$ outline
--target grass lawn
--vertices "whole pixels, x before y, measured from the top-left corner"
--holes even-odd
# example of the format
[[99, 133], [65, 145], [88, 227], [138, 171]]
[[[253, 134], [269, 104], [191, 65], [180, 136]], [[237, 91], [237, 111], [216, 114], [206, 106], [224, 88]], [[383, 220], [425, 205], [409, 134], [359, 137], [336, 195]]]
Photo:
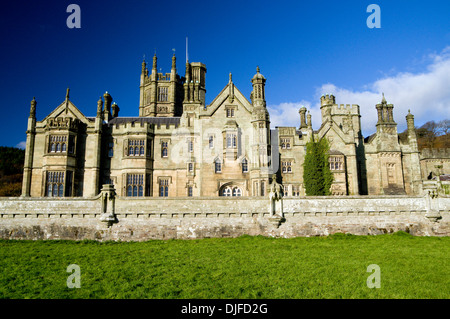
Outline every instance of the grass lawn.
[[[355, 236], [339, 234], [325, 237], [279, 239], [244, 236], [239, 238], [134, 242], [54, 241], [0, 241], [0, 298], [186, 298], [190, 299], [217, 298], [265, 298], [269, 299], [290, 298], [450, 298], [450, 237], [414, 237], [403, 233], [375, 236]], [[67, 288], [67, 279], [71, 274], [66, 271], [69, 264], [77, 264], [81, 271], [81, 288]], [[366, 282], [371, 273], [366, 270], [371, 263], [380, 266], [380, 288], [368, 288]]]

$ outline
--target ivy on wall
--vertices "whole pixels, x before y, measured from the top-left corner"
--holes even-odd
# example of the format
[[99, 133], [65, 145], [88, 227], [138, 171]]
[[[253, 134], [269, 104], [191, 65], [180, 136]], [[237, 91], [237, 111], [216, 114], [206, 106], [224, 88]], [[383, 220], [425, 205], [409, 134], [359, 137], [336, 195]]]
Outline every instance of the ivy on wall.
[[303, 178], [305, 190], [307, 196], [321, 196], [332, 195], [330, 190], [333, 179], [333, 176], [330, 170], [328, 161], [329, 155], [329, 143], [326, 138], [322, 138], [319, 142], [311, 141], [306, 144], [306, 153], [303, 168]]

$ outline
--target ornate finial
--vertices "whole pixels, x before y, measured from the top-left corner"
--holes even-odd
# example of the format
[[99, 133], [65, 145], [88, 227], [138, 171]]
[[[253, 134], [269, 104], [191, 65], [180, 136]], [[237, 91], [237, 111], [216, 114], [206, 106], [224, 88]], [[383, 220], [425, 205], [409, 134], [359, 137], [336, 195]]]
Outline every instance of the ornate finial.
[[232, 74], [230, 71], [229, 76], [229, 83], [232, 83]]
[[145, 72], [147, 65], [145, 59], [145, 53], [143, 56], [142, 68], [142, 72]]
[[103, 104], [102, 97], [100, 96], [98, 101], [97, 104], [97, 116], [100, 116], [102, 112], [102, 108]]
[[175, 49], [172, 49], [174, 53], [173, 52], [172, 61], [172, 69], [176, 69], [176, 62]]
[[69, 96], [70, 88], [67, 88], [66, 95], [66, 100], [69, 100]]
[[256, 70], [258, 74], [260, 73], [260, 69], [258, 65], [256, 69]]
[[157, 69], [157, 60], [156, 51], [155, 49], [155, 53], [153, 57], [153, 69]]
[[32, 102], [31, 100], [30, 116], [32, 118], [36, 117], [35, 116], [36, 108], [36, 104], [37, 104], [34, 96]]
[[382, 94], [382, 103], [386, 103], [386, 98], [385, 100], [384, 91]]

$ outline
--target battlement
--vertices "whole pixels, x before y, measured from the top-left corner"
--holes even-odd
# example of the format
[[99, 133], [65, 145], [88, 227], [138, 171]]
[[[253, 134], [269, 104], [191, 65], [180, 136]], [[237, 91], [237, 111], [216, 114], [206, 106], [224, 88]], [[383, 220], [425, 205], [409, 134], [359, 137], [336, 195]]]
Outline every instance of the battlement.
[[445, 158], [450, 159], [450, 148], [447, 148], [433, 149], [426, 148], [422, 150], [420, 155], [421, 159], [440, 159]]
[[330, 105], [334, 105], [335, 103], [335, 96], [332, 94], [331, 94], [328, 93], [321, 96], [321, 106]]
[[349, 113], [353, 115], [358, 115], [360, 114], [359, 105], [355, 104], [334, 104], [332, 108], [332, 114], [335, 115], [348, 115]]
[[164, 73], [158, 73], [157, 79], [159, 80], [157, 81], [170, 81], [171, 79], [171, 73], [167, 73], [163, 74]]

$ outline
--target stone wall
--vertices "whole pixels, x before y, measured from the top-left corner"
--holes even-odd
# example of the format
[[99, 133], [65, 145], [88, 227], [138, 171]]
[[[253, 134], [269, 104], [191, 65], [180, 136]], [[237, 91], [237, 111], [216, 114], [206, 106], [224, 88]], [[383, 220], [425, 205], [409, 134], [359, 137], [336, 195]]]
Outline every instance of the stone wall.
[[[358, 235], [375, 235], [402, 230], [418, 236], [450, 236], [450, 198], [437, 197], [379, 196], [312, 197], [285, 198], [277, 203], [278, 207], [282, 207], [283, 216], [272, 216], [268, 198], [258, 197], [224, 198], [217, 197], [203, 198], [132, 198], [96, 196], [96, 198], [82, 199], [18, 198], [0, 198], [0, 239], [75, 239], [139, 241], [154, 239], [190, 239], [212, 237], [237, 237], [245, 234], [278, 237], [319, 236], [340, 232]], [[107, 222], [103, 216], [107, 215], [115, 217]]]

